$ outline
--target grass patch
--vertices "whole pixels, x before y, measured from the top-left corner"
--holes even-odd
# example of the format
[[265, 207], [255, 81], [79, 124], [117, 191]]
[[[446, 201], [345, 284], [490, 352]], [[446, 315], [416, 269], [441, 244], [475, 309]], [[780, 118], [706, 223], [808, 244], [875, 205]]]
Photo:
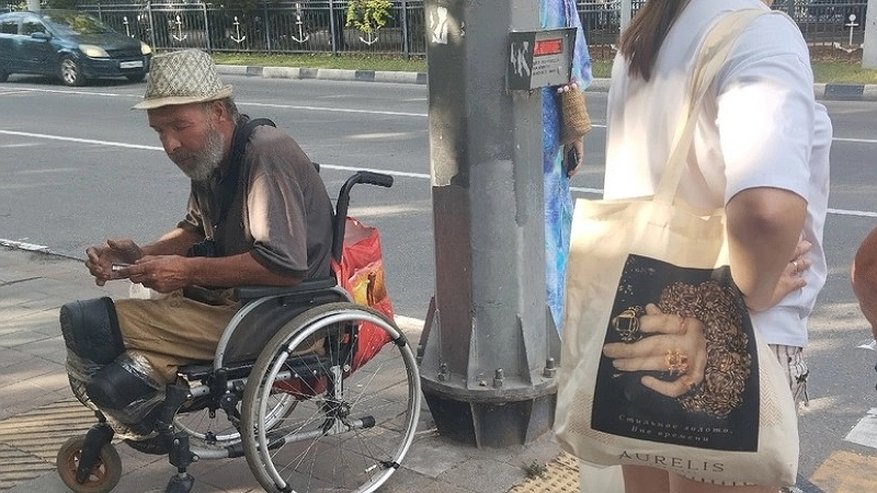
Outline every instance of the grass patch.
[[409, 59], [397, 56], [344, 54], [345, 55], [319, 54], [296, 54], [268, 55], [237, 53], [217, 53], [212, 55], [217, 64], [259, 66], [348, 69], [357, 70], [369, 70], [415, 72], [426, 72], [426, 58], [414, 57]]
[[[212, 55], [218, 64], [233, 65], [294, 67], [413, 72], [426, 72], [427, 66], [425, 58], [419, 57], [406, 58], [397, 56], [385, 55], [347, 54], [340, 55], [324, 54], [296, 54], [268, 55], [237, 53], [219, 53]], [[862, 69], [860, 58], [844, 57], [822, 53], [814, 53], [813, 66], [815, 82], [823, 83], [877, 84], [877, 70]], [[607, 78], [611, 76], [612, 60], [592, 60], [592, 71], [595, 78]]]
[[816, 82], [823, 83], [840, 83], [863, 84], [877, 84], [877, 70], [862, 68], [860, 63], [840, 62], [831, 62], [813, 61], [812, 64]]

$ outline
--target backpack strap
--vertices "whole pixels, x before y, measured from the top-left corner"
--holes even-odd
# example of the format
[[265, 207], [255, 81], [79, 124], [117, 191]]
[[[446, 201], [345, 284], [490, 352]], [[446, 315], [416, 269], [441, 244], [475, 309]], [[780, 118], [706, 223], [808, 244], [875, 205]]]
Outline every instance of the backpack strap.
[[246, 174], [241, 172], [244, 166], [243, 159], [245, 149], [251, 135], [255, 128], [262, 125], [267, 125], [273, 127], [277, 127], [271, 119], [262, 118], [249, 120], [236, 128], [233, 139], [229, 161], [229, 172], [222, 180], [220, 184], [221, 193], [218, 198], [219, 206], [219, 215], [216, 219], [215, 225], [221, 225], [226, 218], [231, 203], [237, 191], [240, 182], [247, 179]]

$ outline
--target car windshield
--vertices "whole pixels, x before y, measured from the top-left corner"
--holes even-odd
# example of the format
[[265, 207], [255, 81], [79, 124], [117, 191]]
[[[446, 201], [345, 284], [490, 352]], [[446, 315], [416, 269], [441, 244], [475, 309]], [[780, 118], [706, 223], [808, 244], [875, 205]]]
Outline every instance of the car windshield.
[[99, 34], [111, 32], [113, 30], [96, 18], [84, 13], [76, 12], [45, 12], [43, 18], [47, 24], [60, 35], [76, 35]]

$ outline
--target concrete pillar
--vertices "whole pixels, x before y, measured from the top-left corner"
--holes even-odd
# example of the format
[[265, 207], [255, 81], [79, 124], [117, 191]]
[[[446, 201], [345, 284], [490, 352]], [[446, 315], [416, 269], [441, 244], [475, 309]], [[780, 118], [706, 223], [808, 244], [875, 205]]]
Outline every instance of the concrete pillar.
[[539, 29], [539, 2], [534, 0], [426, 0], [429, 89], [429, 117], [436, 262], [436, 293], [421, 343], [421, 376], [424, 393], [440, 434], [481, 447], [498, 447], [525, 443], [551, 429], [556, 392], [553, 365], [548, 358], [560, 351], [556, 329], [548, 324], [545, 298], [541, 91], [515, 91], [514, 95], [505, 90], [505, 75], [510, 60], [509, 31]]
[[877, 69], [877, 0], [868, 0], [866, 14], [863, 53], [863, 60], [862, 62], [863, 68]]
[[632, 0], [621, 0], [620, 26], [620, 30], [623, 34], [630, 22], [632, 18]]

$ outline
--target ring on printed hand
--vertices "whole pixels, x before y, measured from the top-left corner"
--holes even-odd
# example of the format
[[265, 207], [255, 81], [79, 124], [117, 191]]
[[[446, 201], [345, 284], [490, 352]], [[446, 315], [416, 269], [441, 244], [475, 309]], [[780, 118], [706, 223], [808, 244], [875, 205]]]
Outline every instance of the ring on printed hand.
[[612, 326], [623, 342], [628, 343], [635, 342], [642, 338], [642, 334], [640, 330], [640, 322], [639, 317], [645, 314], [644, 310], [640, 307], [631, 307], [623, 311], [617, 316], [612, 319]]
[[665, 361], [667, 367], [667, 371], [672, 375], [676, 374], [681, 375], [686, 373], [689, 367], [688, 364], [688, 357], [678, 349], [667, 350]]
[[799, 264], [797, 260], [796, 259], [791, 261], [792, 264], [794, 269], [794, 274], [798, 274], [800, 272], [799, 268]]

